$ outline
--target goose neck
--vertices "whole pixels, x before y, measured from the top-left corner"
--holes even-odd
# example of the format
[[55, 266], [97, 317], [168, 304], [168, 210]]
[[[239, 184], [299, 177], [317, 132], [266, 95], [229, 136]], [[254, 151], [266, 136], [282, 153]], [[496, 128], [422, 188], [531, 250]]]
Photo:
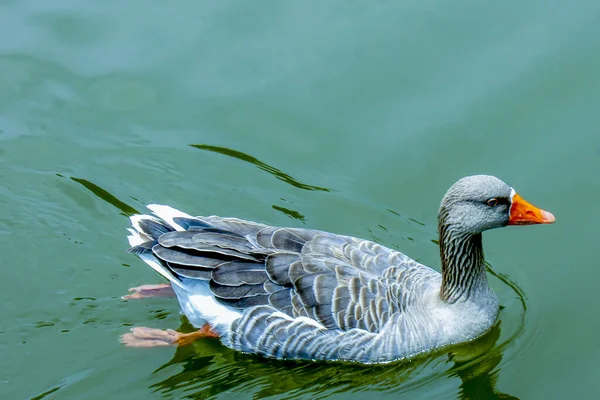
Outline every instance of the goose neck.
[[467, 300], [489, 289], [485, 267], [481, 232], [476, 234], [463, 232], [451, 226], [440, 223], [439, 229], [440, 235], [440, 250], [442, 270], [442, 281], [440, 297], [448, 303], [454, 303], [460, 300]]

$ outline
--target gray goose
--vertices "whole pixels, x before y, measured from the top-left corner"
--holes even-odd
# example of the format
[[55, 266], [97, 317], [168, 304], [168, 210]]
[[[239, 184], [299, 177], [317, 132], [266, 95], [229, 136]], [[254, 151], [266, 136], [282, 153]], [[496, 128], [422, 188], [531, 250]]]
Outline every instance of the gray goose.
[[214, 216], [194, 217], [167, 206], [148, 205], [155, 215], [136, 215], [131, 218], [130, 253], [136, 254], [166, 279], [170, 284], [135, 287], [130, 298], [175, 294], [183, 312], [198, 331], [189, 333], [137, 327], [120, 338], [125, 345], [141, 347], [188, 343], [200, 337], [218, 337], [225, 346], [239, 351], [280, 359], [339, 360], [365, 363], [383, 363], [410, 357], [445, 346], [471, 340], [485, 333], [495, 323], [499, 307], [497, 297], [488, 284], [482, 245], [482, 231], [509, 225], [542, 224], [555, 222], [553, 215], [528, 203], [503, 181], [493, 176], [477, 175], [459, 179], [442, 198], [438, 216], [441, 273], [419, 263], [402, 253], [367, 240], [310, 229], [276, 227], [239, 219]]

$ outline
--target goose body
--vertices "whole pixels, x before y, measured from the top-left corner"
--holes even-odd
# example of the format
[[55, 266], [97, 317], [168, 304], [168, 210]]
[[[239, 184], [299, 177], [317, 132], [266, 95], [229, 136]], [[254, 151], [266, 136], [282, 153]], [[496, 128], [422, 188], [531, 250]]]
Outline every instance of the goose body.
[[367, 240], [310, 229], [275, 227], [235, 218], [209, 217], [194, 217], [167, 206], [148, 205], [155, 215], [138, 215], [131, 217], [130, 252], [138, 255], [171, 283], [182, 310], [192, 324], [199, 328], [207, 324], [224, 345], [239, 351], [281, 359], [340, 360], [368, 363], [388, 362], [475, 338], [486, 332], [495, 321], [498, 311], [498, 299], [488, 284], [481, 245], [481, 231], [510, 224], [549, 223], [554, 221], [552, 214], [536, 208], [518, 197], [512, 189], [497, 178], [480, 175], [461, 179], [451, 188], [442, 201], [439, 214], [440, 245], [442, 274], [417, 262], [404, 254]]

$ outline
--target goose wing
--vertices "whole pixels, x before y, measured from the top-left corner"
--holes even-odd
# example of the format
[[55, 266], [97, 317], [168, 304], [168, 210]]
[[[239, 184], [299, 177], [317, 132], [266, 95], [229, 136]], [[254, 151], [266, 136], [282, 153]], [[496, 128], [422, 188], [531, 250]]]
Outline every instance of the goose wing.
[[152, 218], [139, 218], [134, 225], [148, 240], [128, 250], [141, 255], [150, 253], [159, 260], [164, 271], [158, 271], [183, 286], [187, 280], [206, 280], [213, 295], [221, 304], [241, 310], [257, 306], [267, 306], [292, 318], [305, 317], [315, 321], [323, 328], [346, 331], [356, 327], [376, 334], [392, 314], [404, 312], [415, 299], [423, 272], [436, 273], [401, 253], [369, 241], [310, 229], [274, 227], [234, 218], [188, 217], [175, 217], [171, 222]]

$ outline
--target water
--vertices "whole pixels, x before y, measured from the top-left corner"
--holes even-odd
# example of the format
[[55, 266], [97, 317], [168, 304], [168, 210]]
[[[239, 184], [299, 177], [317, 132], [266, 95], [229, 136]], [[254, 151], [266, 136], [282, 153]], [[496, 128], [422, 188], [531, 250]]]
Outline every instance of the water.
[[[600, 2], [514, 1], [492, 3], [435, 1], [347, 1], [261, 2], [227, 1], [123, 2], [0, 0], [0, 235], [3, 284], [0, 293], [0, 397], [8, 399], [259, 398], [351, 398], [358, 393], [366, 398], [439, 399], [540, 399], [593, 398], [600, 390], [596, 373], [600, 366], [597, 235], [600, 155], [600, 48]], [[407, 363], [370, 367], [273, 361], [237, 354], [208, 339], [187, 348], [125, 349], [117, 339], [133, 325], [189, 329], [172, 299], [121, 301], [128, 288], [161, 279], [136, 257], [125, 254], [127, 215], [152, 202], [168, 204], [194, 214], [236, 216], [277, 225], [305, 226], [377, 240], [438, 268], [436, 212], [442, 194], [459, 176], [488, 172], [507, 180], [525, 199], [556, 214], [556, 225], [502, 229], [485, 234], [486, 258], [499, 276], [491, 280], [503, 306], [497, 326], [478, 342]]]

